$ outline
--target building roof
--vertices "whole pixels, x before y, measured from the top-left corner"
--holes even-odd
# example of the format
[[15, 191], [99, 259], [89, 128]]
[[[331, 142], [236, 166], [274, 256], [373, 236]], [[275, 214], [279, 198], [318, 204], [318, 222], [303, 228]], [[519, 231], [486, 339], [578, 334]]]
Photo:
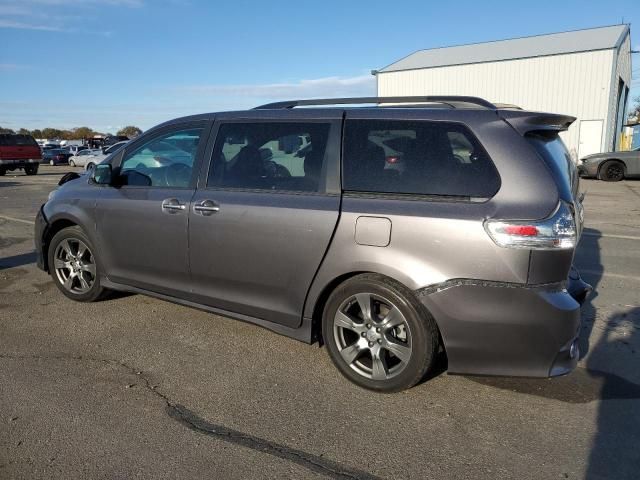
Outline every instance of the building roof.
[[629, 26], [625, 24], [565, 32], [540, 35], [457, 46], [421, 50], [411, 54], [383, 68], [379, 72], [387, 72], [499, 61], [601, 50], [619, 48], [629, 31]]

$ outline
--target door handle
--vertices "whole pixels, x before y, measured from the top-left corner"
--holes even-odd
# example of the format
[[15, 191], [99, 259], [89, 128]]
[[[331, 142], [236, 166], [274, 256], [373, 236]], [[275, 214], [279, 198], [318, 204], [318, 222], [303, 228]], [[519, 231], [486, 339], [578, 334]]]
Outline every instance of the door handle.
[[209, 216], [213, 214], [219, 212], [220, 208], [216, 203], [211, 200], [204, 200], [197, 203], [193, 207], [195, 212], [199, 213], [204, 216]]
[[178, 199], [174, 198], [166, 199], [162, 202], [162, 208], [163, 210], [173, 214], [185, 209], [185, 205], [180, 203]]

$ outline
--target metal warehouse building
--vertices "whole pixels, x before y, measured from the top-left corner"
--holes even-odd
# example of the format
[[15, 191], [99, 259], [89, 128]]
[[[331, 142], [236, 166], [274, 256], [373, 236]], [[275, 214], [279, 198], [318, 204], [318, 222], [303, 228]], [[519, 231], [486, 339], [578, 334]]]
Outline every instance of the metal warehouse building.
[[418, 51], [374, 73], [377, 78], [377, 96], [428, 95], [468, 95], [479, 96], [496, 103], [513, 104], [528, 110], [568, 114], [578, 119], [562, 136], [575, 160], [589, 154], [617, 150], [625, 117], [625, 111], [631, 78], [631, 58], [630, 29], [627, 24], [606, 27]]

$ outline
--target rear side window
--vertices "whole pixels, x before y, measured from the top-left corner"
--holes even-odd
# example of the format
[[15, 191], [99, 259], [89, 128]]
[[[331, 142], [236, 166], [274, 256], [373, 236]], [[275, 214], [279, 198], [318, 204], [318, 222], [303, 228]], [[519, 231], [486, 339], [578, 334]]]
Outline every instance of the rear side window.
[[562, 139], [558, 136], [557, 132], [538, 132], [528, 134], [526, 137], [546, 163], [553, 175], [563, 200], [571, 202], [578, 191], [578, 176], [576, 167]]
[[267, 122], [263, 123], [229, 123], [221, 125], [217, 137], [207, 184], [210, 187], [232, 188], [256, 190], [316, 192], [321, 190], [321, 181], [330, 124], [326, 123], [292, 123]]
[[499, 190], [500, 180], [497, 170], [488, 155], [470, 131], [460, 124], [440, 122], [394, 120], [347, 120], [345, 130], [343, 160], [343, 186], [345, 190], [361, 192], [376, 192], [396, 194], [428, 195], [489, 198]]
[[16, 135], [4, 134], [0, 136], [0, 146], [38, 146], [37, 142], [31, 136], [27, 135]]

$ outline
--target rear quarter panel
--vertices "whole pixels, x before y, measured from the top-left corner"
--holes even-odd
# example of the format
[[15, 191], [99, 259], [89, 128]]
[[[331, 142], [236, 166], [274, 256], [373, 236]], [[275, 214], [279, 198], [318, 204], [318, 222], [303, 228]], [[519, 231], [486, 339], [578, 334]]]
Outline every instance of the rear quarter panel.
[[[305, 310], [305, 317], [311, 318], [316, 301], [323, 291], [335, 278], [355, 272], [374, 272], [393, 278], [413, 290], [459, 278], [521, 283], [527, 283], [530, 254], [528, 250], [508, 249], [498, 247], [484, 230], [483, 222], [488, 218], [525, 220], [545, 218], [553, 212], [559, 200], [557, 189], [548, 169], [525, 139], [491, 111], [424, 111], [397, 109], [350, 112], [352, 118], [402, 118], [432, 120], [460, 121], [470, 128], [492, 158], [501, 178], [501, 187], [494, 197], [484, 202], [469, 202], [435, 201], [420, 197], [409, 199], [386, 198], [380, 195], [360, 195], [346, 192], [343, 197], [341, 215], [335, 235], [325, 259], [311, 288]], [[355, 231], [357, 219], [362, 215], [388, 218], [391, 222], [391, 237], [388, 247], [379, 247], [356, 244]]]

